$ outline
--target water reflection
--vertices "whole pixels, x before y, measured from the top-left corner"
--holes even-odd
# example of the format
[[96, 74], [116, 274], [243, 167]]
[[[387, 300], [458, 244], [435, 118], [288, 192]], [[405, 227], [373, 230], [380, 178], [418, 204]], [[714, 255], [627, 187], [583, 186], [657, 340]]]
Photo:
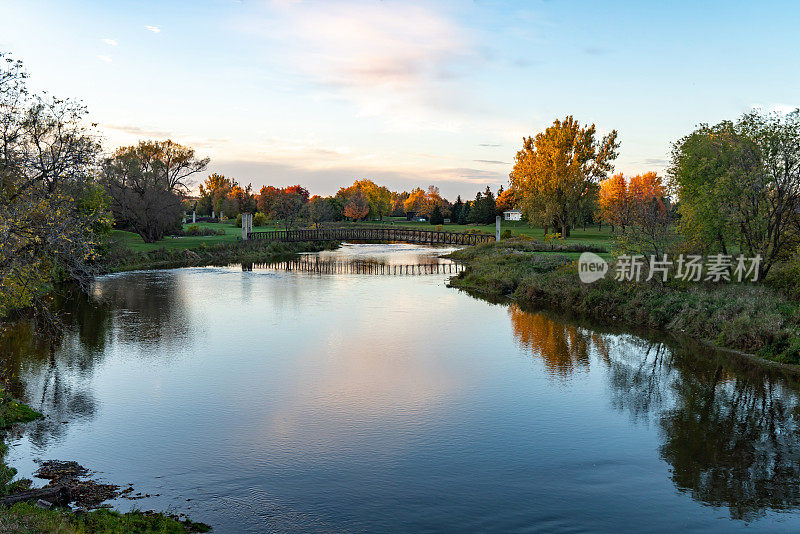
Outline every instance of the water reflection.
[[512, 305], [509, 310], [515, 337], [553, 373], [563, 377], [588, 370], [590, 364], [606, 368], [612, 406], [627, 411], [635, 422], [657, 421], [661, 436], [660, 455], [671, 467], [671, 477], [677, 488], [690, 494], [695, 499], [710, 505], [728, 507], [733, 518], [751, 520], [764, 515], [767, 510], [790, 510], [800, 506], [800, 402], [794, 378], [778, 371], [768, 371], [755, 364], [732, 359], [698, 347], [682, 347], [648, 342], [634, 336], [590, 332], [580, 327], [556, 321], [540, 313], [527, 313]]
[[91, 297], [76, 290], [67, 290], [55, 296], [54, 305], [64, 329], [47, 329], [31, 320], [21, 321], [6, 327], [0, 335], [1, 373], [15, 397], [28, 400], [39, 412], [47, 414], [49, 418], [27, 425], [26, 429], [35, 445], [41, 447], [62, 435], [65, 429], [61, 421], [92, 418], [97, 406], [90, 383], [94, 367], [103, 356], [111, 321], [109, 307]]
[[[614, 505], [641, 522], [649, 519], [642, 500], [651, 500], [658, 514], [694, 513], [694, 526], [710, 526], [721, 514], [696, 504], [727, 508], [733, 519], [751, 521], [775, 511], [796, 512], [800, 504], [800, 402], [796, 378], [704, 350], [581, 325], [555, 316], [487, 305], [444, 287], [444, 276], [370, 277], [254, 269], [245, 273], [238, 267], [128, 273], [99, 279], [90, 295], [70, 294], [60, 302], [66, 329], [59, 335], [38, 331], [32, 323], [19, 323], [1, 333], [2, 369], [14, 391], [50, 417], [23, 430], [36, 450], [20, 445], [11, 453], [75, 459], [83, 453], [119, 477], [157, 486], [158, 492], [176, 499], [143, 503], [148, 508], [183, 506], [187, 499], [223, 531], [267, 531], [262, 515], [230, 511], [229, 499], [251, 502], [254, 496], [340, 530], [390, 530], [400, 516], [407, 530], [443, 530], [455, 523], [465, 530], [481, 530], [490, 516], [501, 530], [545, 529], [557, 523], [566, 530], [592, 530], [599, 511]], [[404, 251], [397, 257], [377, 246], [347, 246], [340, 256], [329, 252], [312, 261], [444, 265], [436, 250]], [[583, 503], [578, 511], [568, 500], [571, 495]], [[291, 524], [288, 515], [267, 524]], [[613, 530], [607, 521], [596, 530]]]
[[590, 349], [604, 350], [605, 346], [602, 337], [588, 330], [579, 328], [570, 324], [556, 322], [539, 313], [527, 313], [515, 305], [509, 305], [509, 314], [514, 335], [519, 343], [541, 359], [551, 374], [563, 378], [568, 378], [577, 370], [588, 370], [590, 358]]

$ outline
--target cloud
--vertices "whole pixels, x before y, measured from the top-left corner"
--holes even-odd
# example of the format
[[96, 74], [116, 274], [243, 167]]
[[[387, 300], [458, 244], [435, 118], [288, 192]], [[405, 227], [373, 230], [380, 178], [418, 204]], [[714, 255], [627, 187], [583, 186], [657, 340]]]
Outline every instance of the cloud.
[[472, 161], [475, 161], [473, 162], [488, 164], [499, 164], [508, 165], [509, 163], [507, 162], [495, 160], [489, 160], [477, 159]]
[[108, 63], [112, 62], [112, 58], [110, 56], [104, 55], [97, 55], [96, 57], [100, 60]]
[[470, 65], [482, 58], [464, 31], [454, 20], [422, 4], [380, 2], [368, 3], [344, 2], [307, 3], [299, 2], [276, 2], [263, 19], [242, 21], [244, 28], [275, 44], [288, 69], [306, 79], [322, 98], [344, 99], [356, 105], [361, 116], [381, 116], [392, 130], [411, 130], [421, 128], [432, 130], [459, 131], [464, 122], [457, 110], [462, 87], [456, 82]]
[[171, 132], [162, 130], [152, 130], [146, 129], [136, 126], [106, 124], [108, 125], [101, 125], [103, 128], [128, 134], [141, 137], [167, 138], [172, 135]]
[[661, 158], [645, 158], [642, 163], [649, 166], [660, 166], [665, 167], [669, 165], [669, 161], [665, 159]]
[[481, 147], [499, 147], [503, 145], [499, 144], [485, 143], [481, 143], [477, 145]]
[[149, 31], [155, 33], [160, 33], [161, 31], [161, 29], [157, 26], [147, 25], [143, 27]]
[[102, 41], [107, 44], [111, 46], [118, 46], [118, 42], [116, 40], [108, 38], [103, 38]]

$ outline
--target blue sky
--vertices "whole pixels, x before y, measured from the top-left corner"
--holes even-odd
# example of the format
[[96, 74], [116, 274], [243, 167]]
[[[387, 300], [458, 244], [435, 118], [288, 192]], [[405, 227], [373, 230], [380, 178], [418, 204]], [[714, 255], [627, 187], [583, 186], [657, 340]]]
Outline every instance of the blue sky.
[[34, 88], [84, 100], [100, 129], [107, 150], [145, 138], [171, 138], [213, 158], [209, 170], [225, 173], [244, 183], [286, 185], [302, 183], [315, 193], [328, 194], [358, 178], [371, 178], [396, 190], [436, 184], [447, 197], [472, 196], [480, 188], [505, 184], [522, 137], [542, 130], [556, 118], [571, 114], [581, 121], [595, 123], [601, 132], [617, 129], [622, 143], [616, 169], [628, 173], [665, 169], [671, 142], [691, 131], [696, 124], [734, 118], [756, 105], [769, 110], [788, 110], [800, 105], [800, 7], [792, 2], [613, 2], [550, 1], [540, 2], [283, 1], [101, 2], [0, 1], [0, 48], [25, 61]]

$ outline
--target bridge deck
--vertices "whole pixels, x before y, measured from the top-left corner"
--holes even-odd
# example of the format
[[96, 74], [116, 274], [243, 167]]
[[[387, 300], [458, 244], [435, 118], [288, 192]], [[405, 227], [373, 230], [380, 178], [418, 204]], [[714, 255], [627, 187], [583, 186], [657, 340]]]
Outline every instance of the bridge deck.
[[427, 230], [408, 228], [375, 227], [371, 228], [332, 228], [252, 232], [248, 234], [248, 238], [255, 240], [292, 242], [323, 241], [356, 241], [401, 242], [425, 244], [464, 245], [471, 245], [494, 242], [495, 236], [487, 234], [461, 233], [432, 230]]

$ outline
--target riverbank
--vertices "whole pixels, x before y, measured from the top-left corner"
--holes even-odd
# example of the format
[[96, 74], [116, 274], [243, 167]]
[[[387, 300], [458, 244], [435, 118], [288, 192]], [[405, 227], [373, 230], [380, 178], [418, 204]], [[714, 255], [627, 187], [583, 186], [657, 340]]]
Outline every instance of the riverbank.
[[204, 243], [192, 248], [170, 249], [164, 247], [146, 251], [136, 250], [119, 243], [111, 243], [101, 256], [98, 266], [102, 274], [147, 269], [166, 269], [184, 267], [213, 266], [221, 266], [239, 263], [264, 263], [289, 258], [299, 253], [316, 252], [335, 249], [339, 246], [339, 242], [310, 242], [294, 243], [246, 241], [208, 245]]
[[[211, 529], [206, 525], [152, 511], [135, 511], [123, 513], [103, 508], [84, 512], [76, 512], [64, 507], [41, 508], [30, 502], [19, 502], [9, 506], [0, 506], [0, 532], [10, 533], [54, 532], [69, 534], [104, 532], [173, 533], [177, 534], [201, 532], [207, 532]], [[0, 387], [0, 432], [6, 432], [12, 425], [28, 423], [43, 416], [24, 404], [12, 399]], [[6, 464], [5, 455], [7, 447], [4, 434], [0, 444], [0, 497], [4, 497], [30, 489], [32, 481], [27, 479], [15, 479], [17, 473], [16, 469]]]
[[501, 242], [462, 249], [449, 256], [466, 264], [466, 270], [449, 281], [452, 286], [496, 299], [513, 299], [526, 306], [554, 310], [604, 324], [610, 323], [639, 328], [647, 328], [670, 334], [685, 336], [720, 347], [756, 355], [767, 360], [790, 364], [800, 364], [800, 304], [771, 288], [761, 285], [662, 284], [618, 282], [611, 275], [592, 284], [583, 284], [579, 280], [575, 261], [581, 252], [566, 246], [558, 252], [541, 251], [541, 245], [516, 241]]

